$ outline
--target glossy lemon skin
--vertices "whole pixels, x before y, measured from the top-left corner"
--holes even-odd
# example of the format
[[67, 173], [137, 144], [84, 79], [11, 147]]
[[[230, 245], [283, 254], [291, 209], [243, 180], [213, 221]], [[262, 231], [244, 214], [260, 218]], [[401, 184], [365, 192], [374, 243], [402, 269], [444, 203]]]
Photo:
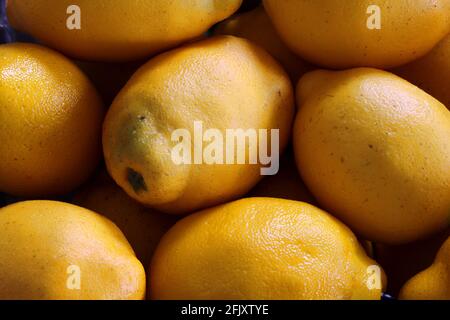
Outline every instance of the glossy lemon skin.
[[405, 300], [450, 300], [450, 237], [442, 246], [438, 253], [434, 262], [430, 267], [416, 275], [405, 284], [400, 293], [400, 299]]
[[448, 227], [450, 207], [450, 113], [444, 105], [421, 90], [391, 73], [368, 68], [360, 68], [340, 72], [318, 71], [307, 74], [300, 81], [297, 88], [297, 98], [299, 109], [294, 130], [294, 146], [298, 167], [306, 184], [322, 206], [341, 219], [355, 231], [367, 239], [385, 243], [396, 244], [414, 241]]
[[411, 63], [392, 70], [392, 72], [400, 76], [416, 85], [440, 101], [450, 109], [450, 92], [449, 88], [450, 78], [450, 33], [430, 52], [425, 56]]
[[[9, 19], [15, 28], [28, 33], [48, 45], [73, 57], [85, 60], [108, 61], [127, 61], [141, 59], [175, 46], [199, 36], [206, 31], [214, 24], [226, 18], [235, 12], [241, 4], [242, 0], [178, 0], [174, 1], [160, 0], [143, 1], [139, 0], [38, 0], [9, 0], [7, 8]], [[68, 8], [73, 5], [80, 7], [81, 29], [67, 29], [67, 21], [72, 14], [67, 14]]]
[[[171, 140], [174, 130], [187, 129], [194, 138], [194, 122], [201, 121], [205, 130], [218, 129], [224, 137], [229, 129], [279, 129], [279, 148], [281, 153], [289, 140], [294, 111], [293, 89], [289, 78], [282, 68], [268, 53], [244, 39], [228, 36], [218, 36], [165, 53], [153, 59], [140, 68], [118, 95], [107, 114], [103, 132], [103, 147], [108, 171], [116, 182], [133, 198], [146, 205], [168, 213], [183, 214], [238, 198], [248, 192], [261, 178], [261, 165], [257, 164], [226, 164], [196, 164], [190, 159], [192, 164], [177, 165], [172, 158], [172, 150], [176, 144]], [[140, 182], [138, 188], [133, 181], [133, 175]]]
[[[144, 269], [120, 230], [109, 220], [89, 210], [66, 203], [51, 201], [29, 201], [17, 203], [0, 209], [0, 227], [2, 231], [0, 235], [0, 299], [15, 300], [60, 300], [143, 299], [145, 295], [145, 274]], [[69, 269], [72, 265], [79, 268], [79, 287], [71, 287], [70, 275], [76, 275]]]
[[381, 289], [369, 290], [367, 284], [367, 267], [377, 264], [368, 258], [351, 231], [341, 223], [323, 211], [311, 205], [301, 202], [271, 198], [247, 198], [196, 213], [181, 220], [165, 235], [157, 249], [150, 268], [150, 295], [152, 299], [203, 299], [248, 300], [271, 299], [380, 299]]
[[18, 196], [35, 197], [64, 194], [73, 190], [86, 180], [97, 165], [101, 154], [101, 129], [105, 111], [97, 91], [85, 75], [69, 60], [55, 51], [33, 44], [14, 43], [0, 46], [0, 191]]
[[[450, 31], [450, 3], [445, 0], [398, 0], [394, 1], [388, 0], [373, 1], [369, 0], [354, 0], [340, 1], [318, 0], [314, 1], [306, 0], [264, 0], [264, 6], [280, 35], [288, 46], [301, 57], [311, 62], [324, 67], [336, 69], [345, 69], [355, 67], [365, 67], [388, 68], [398, 66], [412, 61], [426, 54]], [[371, 5], [376, 5], [380, 8], [381, 16], [381, 29], [368, 29], [367, 22], [371, 15], [367, 13]]]

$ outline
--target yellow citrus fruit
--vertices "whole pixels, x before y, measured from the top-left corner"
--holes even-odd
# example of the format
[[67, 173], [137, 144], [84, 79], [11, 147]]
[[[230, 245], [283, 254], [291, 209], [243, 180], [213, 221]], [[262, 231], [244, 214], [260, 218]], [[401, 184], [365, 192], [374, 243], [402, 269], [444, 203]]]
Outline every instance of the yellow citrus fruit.
[[38, 300], [93, 299], [143, 299], [145, 295], [145, 270], [134, 254], [132, 249], [119, 229], [107, 219], [91, 211], [66, 203], [51, 201], [28, 201], [14, 204], [0, 209], [0, 280], [0, 299]]
[[124, 234], [135, 251], [137, 256], [144, 266], [148, 266], [154, 251], [160, 239], [163, 235], [175, 222], [175, 218], [144, 207], [131, 198], [118, 186], [114, 182], [105, 172], [101, 172], [92, 183], [87, 186], [76, 195], [75, 194], [74, 203], [80, 206], [101, 214], [116, 224]]
[[450, 238], [448, 238], [446, 242], [441, 247], [432, 265], [427, 269], [421, 272], [408, 281], [402, 289], [400, 293], [400, 299], [407, 300], [450, 300]]
[[[234, 155], [225, 148], [226, 130], [262, 130], [270, 129], [279, 130], [279, 145], [281, 153], [289, 139], [294, 109], [293, 89], [289, 78], [273, 58], [262, 49], [245, 40], [230, 36], [218, 36], [165, 53], [151, 60], [134, 75], [114, 101], [106, 117], [103, 134], [103, 147], [108, 170], [113, 178], [130, 196], [144, 204], [169, 213], [185, 213], [221, 203], [246, 194], [261, 178], [261, 164], [250, 164], [248, 150], [235, 144]], [[203, 151], [195, 141], [202, 134], [193, 129], [200, 123], [204, 131], [214, 130], [216, 147], [222, 141], [223, 155], [219, 157], [220, 151], [210, 153], [218, 156], [211, 160], [203, 157], [212, 143], [205, 142]], [[173, 158], [178, 139], [173, 136], [179, 129], [188, 133], [192, 139], [187, 145], [192, 155], [186, 160], [187, 151], [183, 152], [183, 162]], [[238, 153], [246, 155], [245, 161], [236, 161]], [[199, 161], [195, 160], [193, 155], [200, 151]], [[233, 161], [226, 162], [226, 155]], [[264, 131], [270, 138], [271, 132]]]
[[398, 66], [412, 61], [424, 55], [434, 47], [450, 30], [450, 2], [446, 0], [381, 0], [377, 1], [367, 0], [352, 0], [340, 1], [318, 0], [313, 1], [309, 0], [264, 0], [264, 5], [276, 28], [286, 43], [292, 50], [305, 59], [322, 66], [341, 69], [353, 67], [373, 67], [384, 68]]
[[306, 184], [320, 204], [328, 211], [340, 218], [356, 232], [367, 239], [391, 244], [410, 242], [444, 229], [449, 225], [450, 202], [450, 112], [440, 102], [406, 81], [388, 72], [367, 68], [360, 68], [340, 72], [316, 71], [305, 75], [298, 84], [297, 93], [299, 108], [294, 130], [294, 146], [298, 167]]
[[[150, 294], [152, 299], [223, 299], [227, 300], [244, 299], [256, 300], [263, 299], [381, 299], [381, 288], [377, 289], [368, 285], [370, 267], [377, 267], [376, 263], [367, 256], [355, 237], [348, 228], [325, 212], [311, 205], [301, 202], [271, 198], [248, 198], [196, 213], [178, 222], [163, 238], [154, 256], [150, 270]], [[379, 280], [383, 282], [383, 273], [379, 268]]]
[[231, 18], [219, 24], [215, 30], [215, 34], [227, 34], [245, 38], [259, 45], [265, 49], [276, 59], [281, 63], [290, 76], [293, 81], [297, 81], [304, 73], [311, 70], [313, 67], [294, 54], [283, 42], [277, 33], [272, 24], [263, 7], [262, 6], [253, 10]]
[[37, 45], [16, 43], [0, 45], [0, 191], [20, 196], [28, 196], [32, 197], [62, 194], [72, 190], [86, 180], [96, 166], [101, 154], [101, 130], [104, 112], [100, 97], [86, 76], [70, 61], [58, 53]]
[[210, 28], [214, 24], [232, 15], [241, 5], [242, 0], [178, 0], [174, 1], [160, 0], [143, 1], [137, 0], [38, 0], [9, 0], [7, 8], [9, 19], [15, 28], [28, 33], [52, 47], [78, 59], [105, 61], [113, 61], [136, 60], [178, 45], [183, 42], [199, 36]]
[[425, 239], [411, 243], [400, 245], [394, 245], [374, 244], [374, 257], [383, 267], [389, 280], [387, 291], [397, 297], [401, 288], [410, 278], [431, 265], [439, 249], [445, 241], [450, 235], [450, 227], [449, 229]]
[[428, 54], [422, 58], [404, 66], [394, 69], [393, 72], [418, 86], [440, 101], [450, 109], [450, 91], [449, 87], [450, 79], [450, 33]]

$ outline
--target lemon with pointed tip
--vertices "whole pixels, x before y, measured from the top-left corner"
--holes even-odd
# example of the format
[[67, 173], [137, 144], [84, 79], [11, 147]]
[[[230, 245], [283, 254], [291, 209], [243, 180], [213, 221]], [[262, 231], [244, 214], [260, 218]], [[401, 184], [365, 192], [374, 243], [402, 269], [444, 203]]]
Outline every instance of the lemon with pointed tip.
[[450, 238], [448, 238], [446, 242], [441, 247], [433, 263], [430, 267], [416, 275], [405, 284], [400, 293], [400, 299], [407, 300], [450, 300]]
[[[261, 169], [265, 166], [259, 161], [251, 162], [249, 153], [259, 149], [251, 137], [260, 135], [261, 130], [267, 133], [269, 139], [274, 130], [279, 136], [274, 138], [274, 153], [283, 151], [289, 139], [294, 112], [294, 101], [292, 84], [288, 76], [279, 64], [265, 51], [247, 40], [231, 36], [217, 36], [170, 51], [156, 57], [140, 68], [118, 95], [109, 110], [104, 123], [103, 146], [107, 168], [113, 178], [130, 196], [143, 204], [168, 213], [183, 214], [233, 200], [245, 194], [261, 180]], [[267, 142], [267, 151], [272, 145], [262, 136], [257, 145]], [[197, 143], [198, 138], [205, 139], [204, 143]], [[248, 139], [253, 141], [251, 148]], [[200, 125], [202, 130], [195, 129]]]
[[441, 246], [450, 235], [450, 228], [444, 231], [422, 240], [400, 245], [386, 245], [378, 243], [374, 243], [374, 250], [377, 261], [382, 265], [389, 279], [388, 287], [387, 288], [388, 292], [394, 296], [398, 296], [398, 294], [403, 285], [412, 277], [430, 266], [433, 262]]

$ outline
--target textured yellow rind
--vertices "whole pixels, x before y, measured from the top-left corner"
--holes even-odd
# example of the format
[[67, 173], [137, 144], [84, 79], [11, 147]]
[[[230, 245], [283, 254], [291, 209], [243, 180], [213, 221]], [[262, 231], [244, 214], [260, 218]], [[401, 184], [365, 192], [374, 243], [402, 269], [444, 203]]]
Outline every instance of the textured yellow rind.
[[298, 84], [297, 97], [299, 108], [294, 130], [294, 146], [298, 167], [306, 184], [321, 205], [341, 219], [355, 231], [368, 239], [389, 243], [401, 243], [413, 241], [444, 229], [449, 225], [450, 201], [450, 113], [444, 105], [421, 90], [391, 73], [367, 68], [361, 68], [341, 72], [317, 71], [305, 75]]
[[18, 196], [35, 197], [62, 194], [72, 191], [87, 179], [97, 165], [101, 154], [101, 130], [104, 113], [102, 102], [96, 90], [89, 80], [71, 61], [54, 51], [38, 45], [15, 43], [0, 46], [0, 191]]
[[[352, 232], [344, 225], [323, 211], [311, 205], [301, 202], [270, 198], [247, 198], [196, 213], [178, 222], [163, 238], [155, 254], [150, 270], [150, 296], [154, 299], [251, 299], [381, 299], [381, 288], [370, 290], [367, 285], [369, 273], [367, 267], [377, 264], [368, 258]], [[381, 271], [380, 277], [385, 280]]]

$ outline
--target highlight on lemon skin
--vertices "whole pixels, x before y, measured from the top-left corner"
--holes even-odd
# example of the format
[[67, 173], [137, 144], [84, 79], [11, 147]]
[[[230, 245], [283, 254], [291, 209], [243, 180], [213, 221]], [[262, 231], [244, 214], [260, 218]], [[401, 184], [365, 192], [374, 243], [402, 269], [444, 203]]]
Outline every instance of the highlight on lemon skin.
[[61, 195], [71, 192], [85, 182], [93, 172], [101, 157], [101, 129], [105, 111], [100, 97], [95, 87], [73, 62], [59, 53], [39, 45], [26, 43], [0, 44], [0, 121], [1, 125], [0, 136], [0, 191], [11, 195], [34, 198]]

